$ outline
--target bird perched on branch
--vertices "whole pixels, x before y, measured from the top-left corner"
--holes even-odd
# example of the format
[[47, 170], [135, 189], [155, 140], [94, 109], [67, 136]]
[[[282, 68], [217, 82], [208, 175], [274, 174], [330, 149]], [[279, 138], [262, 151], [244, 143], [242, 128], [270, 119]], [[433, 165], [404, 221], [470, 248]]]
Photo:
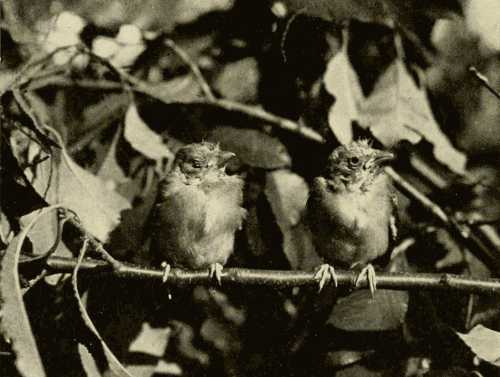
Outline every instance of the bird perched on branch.
[[390, 242], [396, 237], [397, 230], [395, 222], [396, 196], [390, 179], [384, 172], [383, 167], [386, 162], [394, 158], [392, 153], [372, 148], [368, 141], [360, 140], [337, 148], [330, 154], [324, 174], [314, 179], [307, 205], [307, 215], [313, 236], [314, 243], [318, 253], [326, 262], [318, 268], [316, 275], [320, 291], [326, 283], [332, 281], [338, 284], [333, 265], [348, 269], [361, 268], [360, 272], [356, 281], [356, 285], [366, 276], [372, 296], [376, 288], [375, 270], [371, 263], [389, 253]]
[[154, 259], [164, 261], [165, 274], [164, 281], [168, 279], [171, 264], [175, 267], [182, 267], [190, 269], [199, 269], [208, 268], [211, 277], [221, 284], [221, 275], [223, 266], [233, 251], [235, 232], [239, 229], [247, 211], [241, 207], [243, 196], [242, 191], [244, 182], [241, 177], [227, 174], [225, 170], [226, 164], [236, 154], [220, 150], [218, 145], [207, 142], [186, 145], [177, 152], [172, 170], [160, 184], [158, 195], [153, 212], [153, 228], [151, 248]]

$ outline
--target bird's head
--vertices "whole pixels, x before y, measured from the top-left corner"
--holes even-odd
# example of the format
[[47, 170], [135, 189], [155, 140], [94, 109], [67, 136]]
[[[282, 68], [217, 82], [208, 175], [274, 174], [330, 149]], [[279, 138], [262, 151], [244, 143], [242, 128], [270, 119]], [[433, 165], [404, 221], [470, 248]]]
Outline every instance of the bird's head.
[[234, 153], [221, 150], [218, 145], [210, 142], [203, 142], [185, 145], [177, 152], [174, 163], [174, 169], [179, 169], [187, 178], [200, 178], [211, 172], [224, 172], [226, 165], [230, 159], [234, 157]]
[[326, 178], [333, 183], [333, 186], [364, 190], [382, 171], [384, 164], [394, 158], [394, 154], [390, 152], [372, 148], [370, 144], [367, 140], [354, 141], [347, 145], [340, 146], [333, 151], [329, 157], [327, 167]]

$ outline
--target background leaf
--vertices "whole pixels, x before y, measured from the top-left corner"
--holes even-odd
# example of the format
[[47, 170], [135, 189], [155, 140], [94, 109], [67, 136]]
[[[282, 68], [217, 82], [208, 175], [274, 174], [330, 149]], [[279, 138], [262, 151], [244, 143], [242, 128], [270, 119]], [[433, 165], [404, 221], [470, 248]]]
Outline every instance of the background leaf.
[[0, 326], [3, 334], [10, 342], [13, 350], [16, 356], [16, 368], [23, 377], [42, 377], [46, 376], [41, 359], [32, 331], [23, 300], [19, 281], [18, 268], [19, 258], [21, 247], [18, 243], [24, 239], [18, 235], [11, 242], [4, 254], [0, 254], [0, 297], [2, 305], [0, 312]]
[[127, 111], [125, 118], [124, 138], [132, 145], [132, 147], [136, 150], [148, 158], [157, 161], [164, 159], [173, 160], [173, 154], [162, 140], [161, 136], [152, 131], [141, 118], [138, 113], [137, 108], [133, 103]]
[[51, 158], [40, 163], [35, 168], [35, 173], [33, 181], [33, 186], [40, 195], [44, 195], [49, 204], [63, 204], [77, 213], [86, 229], [93, 235], [101, 240], [106, 240], [111, 230], [118, 225], [121, 211], [130, 207], [129, 203], [117, 193], [109, 189], [103, 180], [77, 165], [69, 156], [62, 158], [61, 152], [55, 151]]
[[261, 131], [253, 129], [247, 129], [224, 126], [221, 126], [214, 129], [210, 134], [207, 139], [214, 142], [218, 142], [221, 148], [235, 153], [242, 162], [253, 167], [268, 169], [275, 169], [289, 167], [291, 164], [291, 158], [288, 153], [286, 147], [282, 144], [278, 138], [269, 135]]
[[492, 364], [500, 367], [500, 332], [495, 331], [487, 328], [482, 325], [477, 325], [471, 330], [467, 334], [457, 333], [460, 338], [479, 358]]

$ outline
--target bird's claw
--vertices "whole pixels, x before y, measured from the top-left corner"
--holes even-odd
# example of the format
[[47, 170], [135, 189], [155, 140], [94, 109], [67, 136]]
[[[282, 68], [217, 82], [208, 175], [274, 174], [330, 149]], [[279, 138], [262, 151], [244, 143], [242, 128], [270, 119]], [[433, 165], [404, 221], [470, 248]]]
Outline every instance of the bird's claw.
[[326, 284], [331, 282], [333, 280], [335, 287], [339, 286], [338, 285], [338, 281], [336, 273], [334, 267], [328, 264], [322, 264], [317, 270], [314, 276], [315, 280], [319, 280], [318, 291], [318, 292], [322, 292], [321, 291]]
[[376, 288], [376, 274], [373, 265], [369, 264], [363, 268], [358, 275], [355, 282], [355, 286], [358, 287], [361, 281], [366, 278], [370, 291], [372, 297], [374, 297], [374, 295]]
[[223, 266], [219, 263], [214, 263], [210, 265], [209, 270], [209, 274], [210, 278], [215, 279], [219, 287], [222, 286], [222, 280], [221, 282]]
[[163, 271], [162, 282], [165, 283], [166, 283], [170, 274], [171, 269], [171, 265], [165, 262], [162, 262], [161, 265], [162, 269], [163, 267]]

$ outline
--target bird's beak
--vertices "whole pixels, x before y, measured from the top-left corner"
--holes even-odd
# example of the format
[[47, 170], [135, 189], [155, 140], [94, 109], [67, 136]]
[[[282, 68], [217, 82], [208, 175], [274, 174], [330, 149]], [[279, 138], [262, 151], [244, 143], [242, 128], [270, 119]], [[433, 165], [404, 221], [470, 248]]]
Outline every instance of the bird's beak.
[[229, 161], [230, 160], [236, 156], [236, 154], [232, 152], [227, 151], [223, 151], [222, 153], [221, 151], [218, 157], [218, 167], [220, 168], [225, 167], [225, 166]]
[[373, 162], [376, 164], [381, 165], [386, 162], [389, 161], [393, 160], [395, 157], [395, 156], [392, 152], [386, 151], [377, 151], [377, 155], [374, 157]]

